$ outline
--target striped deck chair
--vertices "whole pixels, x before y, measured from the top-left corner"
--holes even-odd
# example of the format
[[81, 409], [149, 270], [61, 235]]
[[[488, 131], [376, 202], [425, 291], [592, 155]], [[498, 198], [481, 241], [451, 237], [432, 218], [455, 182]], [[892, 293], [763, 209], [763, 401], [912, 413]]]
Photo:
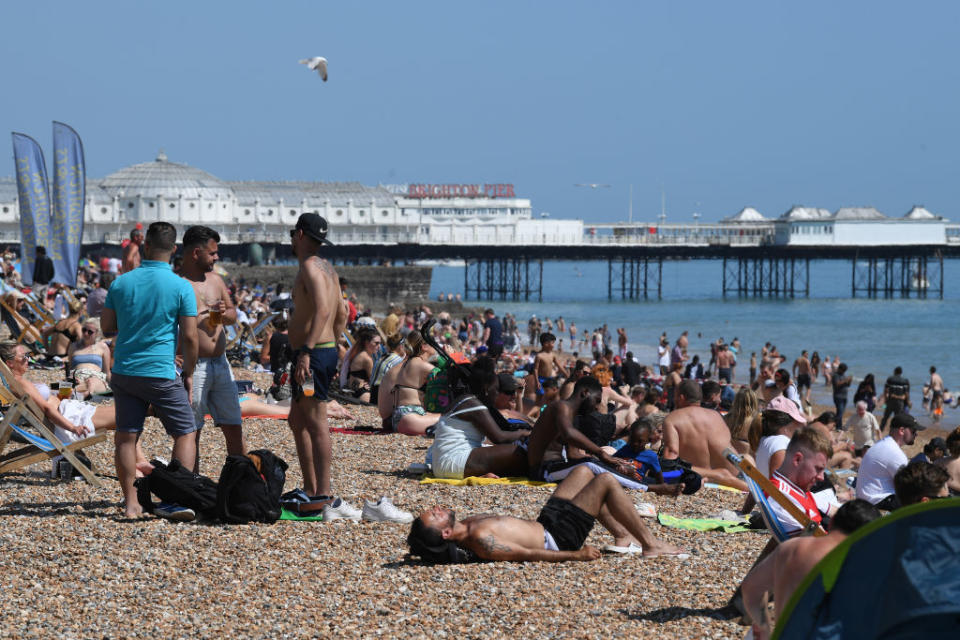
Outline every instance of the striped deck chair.
[[[9, 407], [4, 410], [0, 424], [0, 473], [16, 471], [33, 464], [61, 455], [93, 486], [99, 487], [104, 486], [90, 468], [76, 457], [73, 452], [104, 441], [107, 437], [107, 433], [99, 433], [69, 444], [64, 444], [54, 433], [54, 429], [45, 418], [43, 411], [23, 390], [5, 363], [0, 362], [0, 401]], [[14, 432], [28, 443], [8, 453], [4, 453]]]
[[38, 341], [41, 337], [41, 332], [46, 323], [42, 318], [34, 323], [32, 323], [15, 309], [12, 303], [12, 298], [6, 295], [0, 298], [0, 307], [2, 307], [3, 321], [7, 325], [10, 332], [10, 339], [14, 340], [22, 344], [29, 345]]
[[227, 341], [225, 349], [229, 352], [237, 348], [240, 355], [236, 357], [242, 357], [241, 351], [245, 350], [247, 352], [254, 351], [259, 347], [258, 338], [269, 325], [282, 314], [279, 313], [271, 313], [266, 315], [253, 325], [240, 328], [236, 325], [224, 325], [224, 330]]
[[739, 476], [744, 480], [757, 505], [765, 524], [773, 537], [779, 542], [787, 540], [790, 536], [771, 508], [771, 499], [775, 501], [793, 516], [802, 527], [802, 535], [811, 534], [817, 536], [827, 535], [825, 531], [785, 495], [767, 478], [763, 476], [755, 466], [730, 449], [724, 451], [725, 457], [740, 470]]

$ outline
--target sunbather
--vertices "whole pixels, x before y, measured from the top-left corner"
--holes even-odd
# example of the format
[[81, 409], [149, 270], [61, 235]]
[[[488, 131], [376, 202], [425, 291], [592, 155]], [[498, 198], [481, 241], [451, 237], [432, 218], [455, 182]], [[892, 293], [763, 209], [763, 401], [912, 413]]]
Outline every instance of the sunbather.
[[112, 356], [109, 346], [101, 339], [100, 326], [98, 318], [89, 318], [82, 323], [80, 339], [71, 343], [68, 350], [68, 378], [72, 374], [75, 385], [75, 391], [83, 397], [89, 394], [106, 392], [108, 388], [109, 374]]
[[458, 522], [453, 511], [438, 506], [424, 512], [413, 522], [408, 538], [411, 554], [432, 562], [457, 562], [467, 560], [471, 554], [481, 559], [497, 561], [546, 561], [595, 560], [601, 555], [599, 550], [584, 543], [596, 520], [613, 533], [624, 529], [642, 543], [644, 556], [686, 556], [685, 550], [656, 539], [643, 523], [632, 502], [611, 474], [594, 475], [591, 471], [582, 467], [573, 471], [557, 488], [535, 521], [506, 516], [483, 515], [470, 517]]

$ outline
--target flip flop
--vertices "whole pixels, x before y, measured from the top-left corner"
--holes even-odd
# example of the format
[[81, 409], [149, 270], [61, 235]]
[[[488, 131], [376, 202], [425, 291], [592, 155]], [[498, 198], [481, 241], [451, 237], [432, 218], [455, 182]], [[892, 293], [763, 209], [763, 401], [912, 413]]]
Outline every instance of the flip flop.
[[679, 560], [686, 560], [692, 556], [689, 552], [681, 551], [679, 552], [672, 552], [658, 553], [650, 555], [643, 555], [643, 558], [648, 559], [660, 557], [670, 557], [675, 558]]

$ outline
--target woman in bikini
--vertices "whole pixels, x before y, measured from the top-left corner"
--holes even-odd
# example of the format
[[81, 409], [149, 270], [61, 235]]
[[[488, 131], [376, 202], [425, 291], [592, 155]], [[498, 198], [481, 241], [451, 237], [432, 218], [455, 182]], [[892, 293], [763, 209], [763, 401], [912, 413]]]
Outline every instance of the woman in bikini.
[[406, 435], [423, 435], [428, 427], [436, 423], [441, 415], [426, 412], [422, 405], [422, 392], [428, 377], [434, 367], [428, 359], [436, 353], [424, 340], [419, 331], [413, 329], [407, 336], [405, 347], [407, 357], [403, 363], [393, 368], [385, 375], [378, 394], [380, 415], [385, 421], [389, 418], [391, 429]]
[[45, 341], [49, 340], [47, 351], [49, 356], [66, 357], [70, 344], [81, 339], [81, 328], [80, 317], [83, 310], [83, 305], [74, 299], [69, 306], [69, 315], [50, 326], [43, 329], [42, 336]]
[[98, 318], [90, 318], [82, 323], [80, 340], [71, 343], [68, 352], [68, 379], [72, 375], [75, 385], [75, 391], [83, 397], [96, 393], [102, 393], [108, 390], [109, 375], [111, 368], [111, 354], [110, 349], [106, 343], [100, 339], [100, 327]]
[[379, 349], [382, 341], [378, 333], [374, 330], [360, 330], [355, 345], [351, 350], [352, 358], [348, 354], [347, 377], [347, 386], [358, 400], [365, 403], [370, 401], [370, 381], [372, 376], [374, 360], [374, 355]]

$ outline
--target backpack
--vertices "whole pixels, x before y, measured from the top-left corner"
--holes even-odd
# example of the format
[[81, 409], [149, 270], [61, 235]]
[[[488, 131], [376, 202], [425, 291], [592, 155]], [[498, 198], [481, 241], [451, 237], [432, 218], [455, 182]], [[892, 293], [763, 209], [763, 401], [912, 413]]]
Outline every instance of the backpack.
[[683, 483], [685, 486], [683, 492], [686, 495], [693, 494], [701, 488], [703, 480], [702, 476], [698, 473], [692, 470], [692, 465], [688, 462], [679, 458], [675, 459], [668, 459], [660, 458], [661, 469], [665, 483], [670, 484]]
[[151, 494], [155, 495], [161, 502], [174, 503], [193, 510], [201, 517], [213, 518], [216, 512], [217, 492], [217, 483], [207, 477], [194, 473], [182, 466], [179, 460], [173, 459], [168, 465], [157, 460], [151, 461], [154, 468], [153, 472], [135, 481], [138, 501], [146, 513], [153, 513], [154, 509]]
[[269, 451], [261, 449], [245, 455], [232, 455], [228, 456], [221, 472], [216, 494], [216, 515], [223, 523], [244, 524], [252, 522], [274, 523], [281, 515], [280, 497], [285, 481], [285, 473], [289, 465]]

